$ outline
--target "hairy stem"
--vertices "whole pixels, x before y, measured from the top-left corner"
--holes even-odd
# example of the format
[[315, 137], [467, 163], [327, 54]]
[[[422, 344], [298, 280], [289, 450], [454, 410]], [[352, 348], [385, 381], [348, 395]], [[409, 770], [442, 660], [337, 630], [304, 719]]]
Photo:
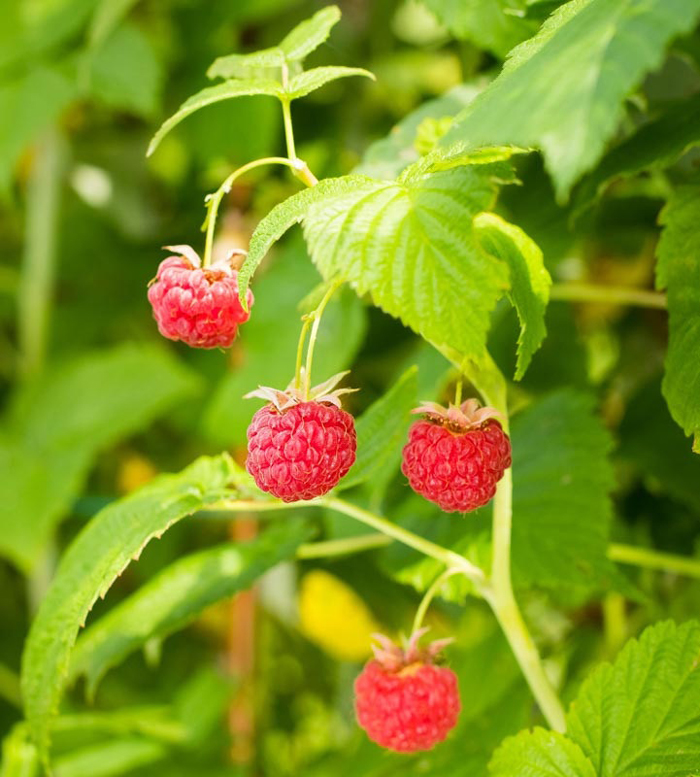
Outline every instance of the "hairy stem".
[[393, 542], [392, 538], [380, 533], [372, 533], [353, 537], [302, 544], [297, 551], [297, 558], [304, 559], [324, 558], [352, 554], [387, 546]]
[[303, 322], [300, 334], [297, 348], [295, 372], [295, 389], [301, 389], [301, 384], [303, 357], [304, 348], [309, 329], [312, 322], [310, 316], [305, 316]]
[[581, 283], [561, 283], [553, 284], [550, 290], [550, 299], [578, 302], [589, 302], [635, 306], [656, 309], [665, 309], [667, 305], [667, 299], [665, 294], [652, 291], [632, 288]]
[[513, 592], [511, 577], [511, 561], [510, 557], [512, 513], [512, 476], [509, 468], [499, 483], [493, 506], [493, 566], [491, 578], [491, 589], [486, 596], [500, 624], [524, 675], [542, 712], [551, 728], [557, 731], [565, 731], [565, 715], [560, 701], [544, 671], [540, 656], [524, 621]]
[[670, 572], [686, 576], [700, 579], [700, 559], [696, 559], [657, 551], [647, 548], [630, 546], [622, 544], [611, 544], [608, 548], [608, 557], [612, 560], [619, 563], [638, 566], [650, 569]]
[[313, 322], [308, 345], [305, 372], [305, 400], [309, 399], [311, 383], [311, 376], [315, 346], [322, 316], [325, 309], [332, 296], [340, 285], [339, 281], [332, 283], [319, 304], [309, 317]]
[[234, 181], [247, 172], [263, 165], [278, 164], [295, 169], [295, 160], [282, 157], [266, 157], [247, 163], [230, 174], [215, 193], [211, 194], [206, 198], [207, 208], [207, 215], [204, 225], [206, 232], [205, 250], [203, 260], [203, 266], [207, 267], [211, 264], [213, 241], [218, 212], [223, 197], [229, 192]]
[[[551, 728], [558, 731], [565, 731], [565, 715], [560, 701], [544, 671], [541, 659], [523, 618], [513, 591], [511, 575], [512, 489], [512, 472], [509, 467], [499, 483], [493, 503], [493, 531], [492, 570], [489, 585], [483, 591], [496, 616], [535, 698]], [[500, 412], [500, 421], [505, 431], [509, 431], [507, 400], [505, 379], [487, 352], [480, 360], [466, 360], [461, 363], [460, 368], [480, 392], [485, 402]], [[449, 357], [456, 363], [455, 355], [451, 353]]]
[[349, 516], [406, 545], [442, 563], [447, 567], [458, 569], [476, 585], [480, 591], [486, 580], [482, 570], [460, 555], [421, 537], [386, 519], [334, 496], [326, 496], [316, 500], [316, 503]]
[[421, 628], [429, 607], [433, 600], [449, 577], [462, 573], [460, 569], [452, 568], [448, 568], [441, 573], [433, 582], [424, 595], [420, 603], [415, 615], [411, 633], [414, 634]]
[[20, 359], [18, 367], [21, 377], [28, 378], [35, 376], [41, 371], [45, 357], [55, 270], [62, 173], [66, 154], [66, 143], [56, 128], [47, 131], [37, 146], [36, 154], [29, 179], [27, 193], [24, 249], [18, 295], [18, 322]]

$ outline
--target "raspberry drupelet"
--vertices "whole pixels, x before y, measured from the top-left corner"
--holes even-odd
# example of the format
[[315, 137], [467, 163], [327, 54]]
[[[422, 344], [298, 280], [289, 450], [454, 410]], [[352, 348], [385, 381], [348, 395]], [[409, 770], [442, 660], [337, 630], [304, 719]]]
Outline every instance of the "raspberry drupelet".
[[266, 398], [270, 402], [255, 414], [248, 429], [248, 453], [246, 467], [260, 489], [288, 502], [313, 499], [330, 491], [349, 470], [355, 460], [356, 448], [356, 435], [353, 416], [341, 409], [338, 395], [353, 389], [332, 389], [346, 372], [311, 390], [308, 398], [291, 386], [285, 392], [263, 387], [245, 396]]
[[248, 311], [244, 309], [239, 299], [238, 274], [229, 261], [202, 268], [200, 258], [190, 246], [175, 246], [166, 248], [180, 254], [165, 259], [159, 266], [157, 275], [149, 287], [148, 296], [160, 333], [168, 339], [182, 341], [193, 347], [206, 349], [231, 347], [237, 333], [238, 326], [249, 319], [253, 298], [252, 291], [247, 293]]
[[456, 724], [460, 710], [460, 703], [457, 677], [451, 670], [434, 663], [439, 652], [450, 640], [436, 642], [426, 648], [418, 648], [417, 642], [427, 629], [422, 629], [412, 636], [405, 650], [398, 647], [386, 637], [375, 635], [382, 647], [373, 647], [375, 658], [369, 661], [355, 681], [355, 705], [358, 722], [372, 741], [383, 747], [402, 753], [409, 753], [430, 749], [443, 740]]
[[414, 423], [409, 432], [409, 439], [403, 450], [402, 470], [414, 491], [436, 504], [446, 512], [469, 512], [488, 503], [495, 493], [497, 484], [511, 463], [511, 449], [510, 440], [495, 417], [499, 414], [491, 408], [480, 408], [476, 400], [472, 399], [463, 403], [459, 408], [452, 406], [448, 409], [433, 403], [425, 403], [412, 412], [424, 414], [424, 418]]

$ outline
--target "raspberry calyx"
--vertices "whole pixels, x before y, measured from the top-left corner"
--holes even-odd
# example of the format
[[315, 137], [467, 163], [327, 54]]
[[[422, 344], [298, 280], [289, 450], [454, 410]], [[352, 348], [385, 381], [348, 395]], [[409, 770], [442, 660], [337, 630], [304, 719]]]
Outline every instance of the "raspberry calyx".
[[330, 491], [347, 473], [356, 459], [356, 435], [353, 417], [341, 408], [340, 396], [356, 390], [348, 388], [336, 388], [337, 383], [348, 373], [344, 371], [305, 393], [293, 384], [283, 391], [269, 387], [259, 387], [244, 398], [258, 397], [268, 400], [268, 404], [256, 412], [247, 430], [248, 448], [246, 467], [260, 489], [287, 502], [314, 499]]
[[233, 251], [227, 259], [202, 268], [200, 257], [192, 247], [184, 245], [164, 247], [175, 254], [161, 261], [156, 277], [149, 283], [148, 296], [160, 333], [168, 339], [184, 342], [193, 347], [208, 349], [219, 347], [224, 348], [230, 347], [237, 333], [238, 326], [248, 320], [254, 299], [252, 293], [248, 291], [245, 310], [239, 299], [238, 273], [234, 266], [234, 257], [245, 252]]
[[453, 640], [440, 640], [420, 649], [418, 642], [428, 629], [421, 629], [413, 634], [405, 647], [400, 647], [383, 635], [373, 635], [380, 645], [373, 647], [375, 657], [367, 663], [355, 682], [355, 705], [358, 722], [372, 740], [381, 746], [398, 752], [407, 753], [430, 749], [443, 740], [456, 724], [461, 707], [457, 679], [454, 671], [436, 664], [440, 651]]

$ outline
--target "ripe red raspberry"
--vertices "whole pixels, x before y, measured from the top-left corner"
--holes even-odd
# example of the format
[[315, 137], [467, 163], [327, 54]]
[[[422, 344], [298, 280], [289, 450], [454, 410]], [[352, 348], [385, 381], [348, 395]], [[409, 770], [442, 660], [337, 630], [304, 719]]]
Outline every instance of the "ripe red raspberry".
[[201, 269], [199, 256], [188, 246], [174, 246], [167, 249], [177, 251], [182, 255], [167, 257], [159, 266], [157, 275], [148, 290], [148, 296], [160, 333], [168, 339], [183, 341], [192, 347], [203, 348], [230, 347], [236, 335], [238, 326], [249, 319], [253, 296], [249, 290], [247, 297], [248, 311], [244, 310], [240, 302], [237, 279], [238, 273], [227, 263], [220, 263]]
[[358, 722], [372, 740], [381, 746], [398, 752], [407, 753], [429, 749], [443, 740], [456, 724], [460, 708], [459, 690], [456, 675], [448, 668], [436, 666], [432, 661], [446, 642], [438, 642], [423, 650], [416, 648], [416, 641], [426, 630], [422, 630], [413, 635], [406, 650], [402, 650], [385, 637], [377, 636], [382, 644], [382, 649], [374, 648], [375, 658], [367, 663], [355, 682], [355, 704]]
[[476, 400], [468, 400], [459, 408], [452, 406], [448, 409], [432, 403], [427, 403], [413, 411], [425, 414], [425, 418], [413, 424], [409, 433], [409, 440], [403, 450], [402, 470], [414, 491], [438, 505], [446, 512], [468, 512], [488, 503], [495, 493], [497, 484], [511, 463], [511, 447], [509, 439], [494, 416], [497, 412], [490, 408], [480, 408]]
[[[262, 387], [248, 395], [267, 398], [271, 402], [256, 413], [248, 429], [248, 453], [246, 467], [260, 489], [288, 502], [313, 499], [330, 491], [348, 471], [355, 461], [356, 437], [353, 417], [340, 408], [338, 394], [351, 391], [345, 388], [328, 393], [330, 381], [311, 392], [311, 401], [302, 401], [299, 392], [291, 388], [284, 392]], [[340, 380], [342, 374], [330, 380]]]

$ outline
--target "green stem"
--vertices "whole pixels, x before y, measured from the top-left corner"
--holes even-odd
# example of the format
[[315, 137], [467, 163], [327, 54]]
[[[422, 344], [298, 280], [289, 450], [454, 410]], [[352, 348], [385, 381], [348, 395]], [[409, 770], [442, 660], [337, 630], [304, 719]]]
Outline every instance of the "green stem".
[[512, 514], [512, 473], [508, 468], [499, 484], [493, 504], [493, 555], [491, 584], [492, 588], [486, 596], [500, 624], [523, 673], [544, 716], [552, 729], [564, 732], [566, 727], [564, 711], [558, 697], [545, 673], [539, 654], [522, 616], [513, 592], [511, 577], [511, 562], [510, 558]]
[[303, 544], [297, 550], [297, 559], [308, 559], [323, 558], [350, 554], [384, 547], [392, 543], [393, 539], [381, 533], [373, 533], [354, 537]]
[[608, 548], [608, 557], [612, 560], [619, 563], [639, 566], [650, 569], [671, 572], [686, 576], [700, 579], [700, 559], [688, 558], [669, 553], [665, 553], [642, 547], [635, 547], [622, 544], [611, 544]]
[[271, 164], [278, 164], [286, 166], [293, 170], [298, 166], [294, 160], [283, 157], [266, 157], [247, 163], [230, 174], [215, 193], [211, 194], [206, 198], [207, 208], [207, 216], [205, 221], [206, 235], [205, 248], [203, 260], [203, 267], [209, 266], [211, 262], [214, 235], [216, 222], [221, 201], [225, 195], [229, 192], [234, 181], [247, 172], [261, 166]]
[[66, 154], [66, 142], [57, 129], [53, 128], [46, 133], [38, 145], [27, 188], [24, 252], [18, 294], [18, 321], [20, 360], [18, 365], [20, 376], [27, 379], [35, 376], [41, 371], [45, 358], [55, 271], [62, 176]]
[[301, 379], [303, 359], [303, 352], [306, 339], [311, 322], [311, 317], [305, 315], [299, 339], [297, 349], [295, 373], [295, 389], [300, 390], [301, 388]]
[[411, 633], [414, 634], [421, 628], [428, 609], [434, 598], [449, 577], [463, 572], [460, 569], [448, 568], [441, 573], [433, 582], [424, 595], [416, 612]]
[[309, 317], [313, 322], [308, 345], [305, 372], [305, 399], [308, 401], [310, 393], [312, 368], [315, 346], [322, 316], [325, 309], [333, 294], [342, 283], [337, 281], [332, 283], [319, 304]]
[[550, 290], [550, 299], [577, 302], [589, 302], [635, 306], [656, 309], [665, 309], [667, 305], [667, 299], [665, 294], [657, 292], [626, 287], [620, 287], [581, 283], [562, 283], [553, 285]]
[[463, 381], [460, 373], [456, 386], [455, 393], [455, 401], [454, 403], [456, 407], [460, 407], [462, 399], [463, 385]]
[[291, 102], [286, 98], [280, 98], [282, 107], [287, 153], [290, 159], [297, 159], [296, 154], [291, 113]]
[[449, 568], [457, 569], [472, 581], [480, 592], [485, 584], [485, 577], [482, 570], [457, 553], [446, 549], [409, 531], [386, 519], [336, 497], [326, 496], [314, 501], [315, 503], [349, 516], [394, 539], [440, 562]]

